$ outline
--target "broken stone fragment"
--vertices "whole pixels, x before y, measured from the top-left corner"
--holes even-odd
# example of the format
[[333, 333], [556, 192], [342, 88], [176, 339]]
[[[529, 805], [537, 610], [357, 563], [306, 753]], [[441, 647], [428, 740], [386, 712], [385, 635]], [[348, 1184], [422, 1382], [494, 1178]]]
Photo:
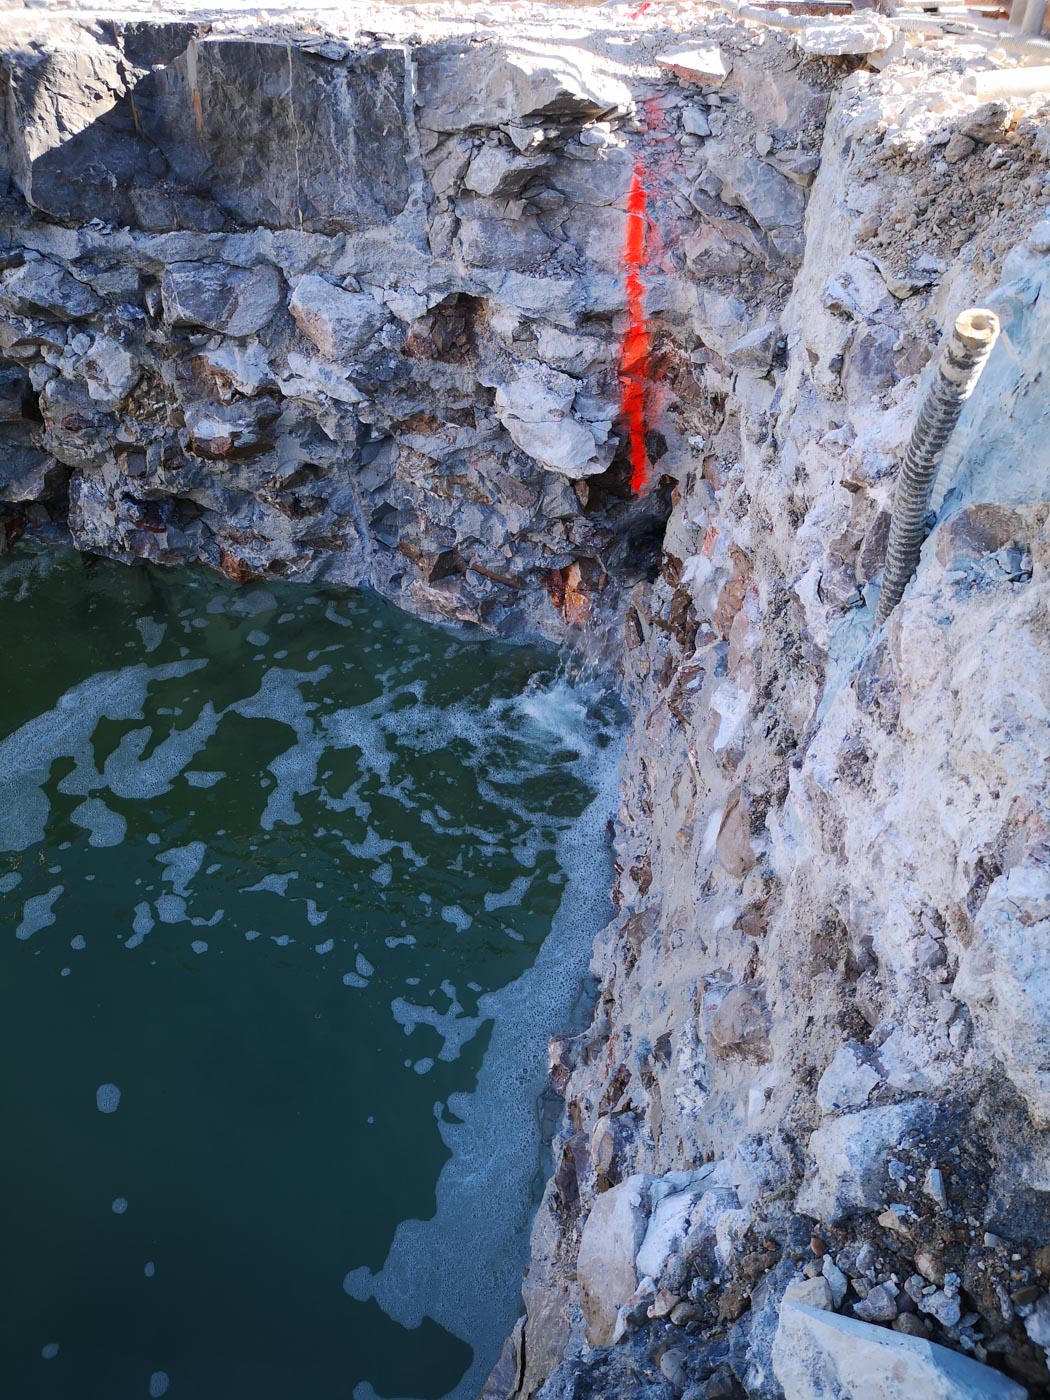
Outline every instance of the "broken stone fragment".
[[485, 145], [470, 162], [463, 181], [466, 188], [484, 197], [506, 196], [520, 191], [537, 170], [549, 162], [545, 159], [526, 158], [499, 146]]
[[88, 317], [100, 309], [102, 302], [91, 288], [48, 260], [37, 258], [0, 274], [0, 310], [8, 310], [16, 315], [57, 320], [78, 320]]
[[175, 262], [166, 267], [161, 286], [164, 319], [173, 326], [200, 326], [236, 337], [252, 335], [260, 330], [272, 317], [282, 300], [282, 282], [276, 269], [266, 264], [250, 268], [234, 267], [222, 262]]
[[878, 1084], [880, 1077], [877, 1071], [866, 1061], [860, 1046], [852, 1043], [840, 1048], [819, 1081], [816, 1095], [818, 1104], [824, 1112], [838, 1112], [861, 1107], [867, 1100], [873, 1088]]
[[768, 232], [800, 226], [805, 206], [805, 194], [801, 188], [765, 161], [753, 157], [750, 153], [727, 141], [710, 141], [703, 147], [708, 171], [720, 184], [720, 199], [727, 204], [744, 208], [761, 228]]
[[573, 480], [604, 471], [604, 463], [597, 457], [595, 440], [590, 430], [571, 416], [571, 408], [577, 389], [577, 382], [569, 376], [536, 363], [518, 367], [513, 378], [497, 386], [495, 400], [498, 416], [517, 446], [542, 465]]
[[682, 47], [670, 50], [659, 56], [657, 62], [684, 80], [710, 87], [720, 87], [732, 70], [732, 63], [717, 46], [701, 47]]
[[588, 1345], [605, 1346], [611, 1343], [619, 1310], [635, 1291], [638, 1281], [634, 1259], [645, 1232], [646, 1216], [646, 1178], [636, 1174], [596, 1198], [583, 1229], [576, 1271], [579, 1284]]
[[856, 1211], [882, 1209], [886, 1198], [888, 1161], [894, 1150], [930, 1121], [930, 1107], [924, 1099], [916, 1099], [906, 1103], [848, 1113], [823, 1125], [810, 1136], [808, 1154], [812, 1164], [797, 1199], [799, 1212], [832, 1225]]
[[302, 277], [295, 287], [289, 302], [289, 309], [298, 327], [313, 343], [326, 359], [337, 362], [352, 357], [364, 347], [382, 327], [387, 318], [385, 310], [368, 294], [347, 291], [315, 274]]
[[195, 404], [186, 409], [187, 444], [190, 451], [207, 458], [252, 457], [273, 444], [272, 427], [280, 411], [271, 400], [260, 398], [229, 405], [211, 404]]
[[731, 990], [723, 999], [711, 1018], [709, 1025], [711, 1042], [717, 1054], [724, 1059], [738, 1058], [758, 1063], [768, 1063], [772, 1058], [772, 1050], [769, 1040], [771, 1018], [763, 997], [759, 991], [748, 986], [739, 986]]
[[834, 1311], [834, 1303], [832, 1290], [827, 1280], [821, 1276], [796, 1281], [789, 1284], [784, 1293], [785, 1300], [821, 1310]]
[[423, 50], [419, 62], [417, 103], [421, 126], [434, 132], [455, 132], [475, 127], [492, 128], [507, 124], [519, 127], [530, 117], [591, 119], [613, 111], [625, 116], [635, 108], [627, 85], [600, 71], [586, 50], [538, 43], [519, 48], [512, 45], [491, 44], [480, 51], [470, 46], [432, 55]]
[[790, 1400], [816, 1400], [828, 1396], [907, 1396], [911, 1400], [1024, 1400], [1026, 1390], [1000, 1373], [959, 1353], [921, 1339], [786, 1300], [782, 1304], [772, 1356], [774, 1374]]
[[883, 1324], [893, 1321], [898, 1312], [896, 1297], [897, 1291], [892, 1284], [885, 1283], [870, 1289], [866, 1297], [854, 1305], [853, 1310], [854, 1314], [863, 1321]]
[[805, 53], [822, 56], [864, 55], [881, 52], [889, 48], [895, 37], [895, 29], [878, 15], [862, 18], [836, 19], [808, 24], [794, 36], [799, 48]]
[[1025, 1101], [1038, 1129], [1050, 1125], [1050, 990], [1050, 967], [1045, 959], [1034, 956], [1033, 949], [1046, 946], [1050, 931], [1050, 871], [1035, 860], [1003, 873], [991, 886], [976, 919], [976, 936], [962, 954], [952, 993], [966, 1004], [985, 1037], [985, 1041]]

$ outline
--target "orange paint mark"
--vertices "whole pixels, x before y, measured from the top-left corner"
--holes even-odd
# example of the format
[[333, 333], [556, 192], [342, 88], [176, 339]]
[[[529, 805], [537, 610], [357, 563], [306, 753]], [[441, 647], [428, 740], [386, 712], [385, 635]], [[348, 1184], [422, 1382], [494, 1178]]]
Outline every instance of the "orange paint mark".
[[645, 317], [644, 290], [641, 274], [646, 262], [645, 233], [646, 191], [642, 181], [642, 168], [639, 162], [635, 168], [628, 197], [623, 260], [626, 272], [628, 324], [621, 347], [621, 410], [627, 425], [631, 471], [631, 489], [637, 496], [648, 484], [648, 461], [645, 444], [645, 402], [651, 341]]

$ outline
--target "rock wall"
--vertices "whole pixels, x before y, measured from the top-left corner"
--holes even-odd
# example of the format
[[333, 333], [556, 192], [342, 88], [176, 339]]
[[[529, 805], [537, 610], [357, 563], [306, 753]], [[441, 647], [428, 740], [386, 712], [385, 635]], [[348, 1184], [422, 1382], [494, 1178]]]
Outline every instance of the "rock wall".
[[[617, 915], [594, 952], [601, 993], [588, 1031], [552, 1045], [552, 1077], [567, 1105], [524, 1290], [526, 1313], [485, 1393], [493, 1397], [854, 1395], [863, 1382], [925, 1396], [1046, 1394], [1050, 1315], [1050, 863], [1048, 857], [1050, 458], [1043, 360], [1048, 325], [1050, 108], [1040, 99], [982, 104], [960, 90], [984, 49], [955, 42], [909, 46], [874, 19], [794, 38], [702, 10], [561, 12], [513, 6], [494, 24], [432, 9], [372, 12], [370, 35], [204, 22], [25, 20], [3, 61], [8, 191], [0, 231], [0, 521], [9, 541], [26, 528], [127, 560], [202, 561], [230, 574], [364, 582], [417, 612], [509, 630], [611, 631], [634, 718], [617, 829]], [[951, 445], [919, 574], [885, 629], [871, 633], [895, 473], [942, 329], [973, 302], [995, 306], [1005, 332]], [[637, 188], [645, 206], [645, 326], [633, 343], [625, 241]], [[646, 491], [633, 494], [624, 385], [644, 372]], [[624, 362], [626, 343], [645, 344], [645, 365]]]

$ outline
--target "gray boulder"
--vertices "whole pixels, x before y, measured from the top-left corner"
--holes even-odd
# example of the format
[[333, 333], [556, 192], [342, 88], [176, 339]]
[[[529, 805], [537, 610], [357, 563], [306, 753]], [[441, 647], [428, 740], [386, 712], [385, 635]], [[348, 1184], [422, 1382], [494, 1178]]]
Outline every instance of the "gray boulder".
[[177, 262], [169, 265], [164, 274], [161, 286], [162, 303], [165, 321], [174, 326], [201, 326], [233, 336], [246, 336], [258, 332], [271, 318], [282, 301], [281, 277], [273, 267], [264, 264], [249, 269], [232, 267], [224, 263]]
[[808, 1155], [813, 1164], [797, 1198], [797, 1210], [826, 1224], [833, 1224], [856, 1212], [879, 1209], [886, 1205], [888, 1187], [887, 1164], [889, 1159], [908, 1139], [928, 1126], [932, 1115], [927, 1101], [918, 1099], [906, 1103], [848, 1113], [823, 1125], [809, 1139]]
[[378, 331], [387, 319], [387, 313], [372, 297], [364, 293], [350, 292], [315, 275], [307, 275], [297, 283], [289, 303], [289, 309], [299, 328], [313, 343], [326, 359], [340, 361], [359, 352]]

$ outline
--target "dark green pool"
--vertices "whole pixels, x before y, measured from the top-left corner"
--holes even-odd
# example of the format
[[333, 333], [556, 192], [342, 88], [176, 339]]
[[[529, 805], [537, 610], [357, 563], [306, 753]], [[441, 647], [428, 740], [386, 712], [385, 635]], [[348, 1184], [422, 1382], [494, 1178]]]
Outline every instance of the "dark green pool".
[[204, 572], [163, 573], [23, 547], [0, 563], [0, 1013], [3, 1232], [0, 1361], [3, 1394], [21, 1400], [121, 1400], [166, 1394], [178, 1400], [310, 1400], [474, 1396], [517, 1314], [528, 1219], [544, 1164], [536, 1116], [546, 1037], [571, 1015], [594, 933], [608, 914], [609, 859], [603, 832], [614, 794], [618, 714], [555, 681], [548, 652], [465, 638], [415, 622], [365, 594], [307, 586], [235, 586]]

